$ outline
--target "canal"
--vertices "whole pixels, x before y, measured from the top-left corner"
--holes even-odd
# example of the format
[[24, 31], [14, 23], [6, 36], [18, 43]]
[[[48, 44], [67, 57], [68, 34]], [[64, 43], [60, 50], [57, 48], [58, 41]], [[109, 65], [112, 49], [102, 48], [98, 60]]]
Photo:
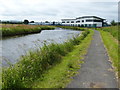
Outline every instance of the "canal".
[[41, 47], [45, 44], [44, 43], [48, 44], [53, 43], [62, 43], [66, 41], [74, 36], [78, 35], [82, 32], [81, 31], [69, 30], [58, 28], [54, 29], [56, 30], [44, 30], [40, 33], [35, 34], [31, 34], [23, 36], [16, 37], [6, 38], [2, 38], [4, 39], [0, 40], [0, 43], [2, 43], [2, 52], [0, 52], [0, 55], [2, 55], [2, 66], [9, 66], [8, 62], [9, 63], [14, 64], [19, 61], [20, 56], [25, 55], [29, 50], [33, 50], [39, 47]]

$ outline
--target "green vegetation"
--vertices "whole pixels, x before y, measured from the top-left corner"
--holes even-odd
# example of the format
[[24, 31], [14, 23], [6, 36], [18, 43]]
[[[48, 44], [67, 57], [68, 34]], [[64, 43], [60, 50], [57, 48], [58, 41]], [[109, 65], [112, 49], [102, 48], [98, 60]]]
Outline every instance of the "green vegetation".
[[60, 63], [56, 65], [52, 68], [47, 71], [47, 72], [43, 74], [43, 78], [41, 80], [41, 78], [37, 80], [32, 84], [32, 88], [65, 88], [66, 86], [72, 79], [71, 77], [72, 77], [76, 74], [78, 69], [80, 69], [81, 63], [85, 63], [81, 60], [85, 57], [82, 56], [85, 55], [87, 51], [87, 49], [91, 41], [93, 33], [95, 32], [91, 31], [90, 30], [90, 34], [83, 40], [82, 40], [80, 44], [75, 46], [72, 52], [68, 53], [65, 57], [63, 57]]
[[2, 37], [13, 36], [20, 35], [24, 35], [34, 33], [38, 33], [42, 31], [40, 30], [46, 30], [55, 29], [55, 27], [53, 26], [45, 26], [35, 25], [31, 25], [17, 24], [2, 24], [2, 26], [1, 24], [2, 28], [0, 28], [1, 31], [2, 29]]
[[109, 23], [113, 26], [116, 26], [120, 24], [120, 22], [115, 22], [115, 20], [113, 20]]
[[119, 40], [120, 42], [120, 38], [118, 38], [118, 30], [117, 26], [115, 26], [111, 27], [101, 28], [100, 32], [104, 43], [107, 49], [109, 55], [114, 67], [115, 67], [116, 71], [118, 71], [119, 75], [120, 78], [120, 68], [119, 70], [120, 66], [120, 59], [117, 57], [120, 56], [120, 47], [118, 45]]
[[29, 22], [29, 21], [25, 19], [23, 23], [26, 24], [30, 23]]
[[109, 27], [105, 27], [100, 29], [107, 32], [108, 32], [114, 37], [118, 40], [120, 41], [120, 36], [119, 38], [118, 34], [120, 31], [118, 30], [118, 26], [113, 26]]
[[[84, 50], [87, 44], [84, 42], [88, 40], [86, 39], [86, 37], [90, 32], [91, 31], [87, 30], [83, 32], [81, 36], [77, 37], [73, 37], [75, 38], [69, 40], [69, 41], [62, 44], [54, 44], [46, 45], [46, 44], [41, 48], [38, 51], [38, 49], [35, 51], [31, 51], [25, 56], [21, 57], [20, 61], [13, 66], [11, 66], [7, 68], [3, 68], [2, 73], [2, 87], [3, 89], [8, 88], [26, 88], [31, 87], [34, 85], [31, 83], [37, 82], [35, 81], [40, 80], [42, 81], [44, 73], [45, 73], [52, 68], [54, 67], [52, 66], [56, 66], [63, 61], [63, 63], [65, 59], [64, 57], [75, 48], [77, 48], [76, 44], [77, 45], [78, 45], [82, 42], [83, 42], [85, 43], [81, 46], [77, 46], [79, 47], [83, 47], [78, 50], [80, 51]], [[72, 66], [73, 68], [75, 66], [73, 65], [76, 61], [73, 64], [73, 61], [69, 61], [69, 65], [68, 65], [71, 69], [70, 71], [72, 70]], [[84, 41], [83, 41], [84, 39], [86, 40]], [[84, 46], [85, 44], [85, 47], [82, 46]], [[77, 55], [79, 56], [78, 53]], [[89, 40], [91, 39], [87, 39]], [[68, 56], [70, 56], [69, 54]]]
[[66, 29], [78, 30], [83, 31], [86, 29], [81, 27], [68, 26], [56, 26], [58, 27]]

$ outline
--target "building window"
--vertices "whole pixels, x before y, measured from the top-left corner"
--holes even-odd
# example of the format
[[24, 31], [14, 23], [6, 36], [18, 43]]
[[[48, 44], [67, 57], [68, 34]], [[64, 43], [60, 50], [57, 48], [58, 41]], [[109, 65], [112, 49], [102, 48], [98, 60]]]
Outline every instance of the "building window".
[[97, 25], [98, 24], [93, 24], [93, 27], [96, 27]]
[[84, 20], [81, 21], [84, 22]]
[[89, 27], [91, 27], [91, 24], [89, 24]]
[[86, 20], [86, 22], [93, 22], [93, 20], [88, 20], [90, 19]]
[[87, 24], [85, 24], [85, 27], [87, 27]]
[[78, 24], [78, 27], [80, 27], [80, 24]]
[[102, 20], [92, 20], [95, 22], [102, 22]]
[[76, 21], [76, 23], [80, 23], [80, 21]]
[[71, 21], [71, 23], [74, 23], [74, 21]]
[[82, 24], [81, 27], [84, 27], [84, 24]]
[[92, 20], [88, 19], [88, 20], [85, 21], [87, 22], [102, 22], [102, 20]]
[[69, 21], [66, 22], [69, 23]]

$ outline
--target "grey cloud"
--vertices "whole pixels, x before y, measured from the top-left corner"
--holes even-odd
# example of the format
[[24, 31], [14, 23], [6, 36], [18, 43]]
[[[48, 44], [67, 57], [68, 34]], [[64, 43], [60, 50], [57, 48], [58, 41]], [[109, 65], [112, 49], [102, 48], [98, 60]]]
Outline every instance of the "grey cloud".
[[[9, 17], [10, 16], [15, 16], [13, 17], [22, 16], [39, 16], [44, 19], [49, 19], [49, 17], [51, 17], [50, 19], [51, 21], [51, 18], [56, 19], [60, 18], [58, 19], [60, 20], [62, 18], [74, 18], [84, 15], [94, 15], [102, 17], [108, 19], [110, 21], [112, 19], [118, 20], [117, 19], [117, 3], [115, 2], [74, 2], [74, 0], [71, 2], [64, 2], [60, 1], [63, 3], [54, 3], [53, 1], [53, 4], [49, 4], [49, 2], [47, 3], [37, 3], [35, 6], [31, 4], [31, 5], [28, 4], [23, 2], [23, 0], [19, 1], [17, 0], [13, 0], [15, 1], [14, 4], [17, 4], [17, 7], [11, 6], [13, 7], [9, 8], [5, 5], [1, 5], [5, 8], [4, 13], [1, 14], [1, 15]], [[30, 17], [33, 19], [36, 17]]]

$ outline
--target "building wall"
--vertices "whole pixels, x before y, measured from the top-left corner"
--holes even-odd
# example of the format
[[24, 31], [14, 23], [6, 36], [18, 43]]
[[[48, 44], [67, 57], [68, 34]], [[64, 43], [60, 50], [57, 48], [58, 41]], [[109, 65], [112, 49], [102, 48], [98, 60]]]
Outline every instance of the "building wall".
[[[62, 22], [66, 22], [61, 24], [63, 25], [72, 26], [83, 26], [84, 25], [86, 27], [102, 27], [102, 22], [96, 22], [92, 21], [90, 22], [86, 22], [86, 20], [101, 20], [97, 18], [78, 18], [76, 19], [62, 19]], [[72, 20], [74, 23], [71, 23]], [[80, 22], [79, 23], [79, 21], [80, 21]], [[68, 24], [68, 22], [69, 22], [69, 23]]]

